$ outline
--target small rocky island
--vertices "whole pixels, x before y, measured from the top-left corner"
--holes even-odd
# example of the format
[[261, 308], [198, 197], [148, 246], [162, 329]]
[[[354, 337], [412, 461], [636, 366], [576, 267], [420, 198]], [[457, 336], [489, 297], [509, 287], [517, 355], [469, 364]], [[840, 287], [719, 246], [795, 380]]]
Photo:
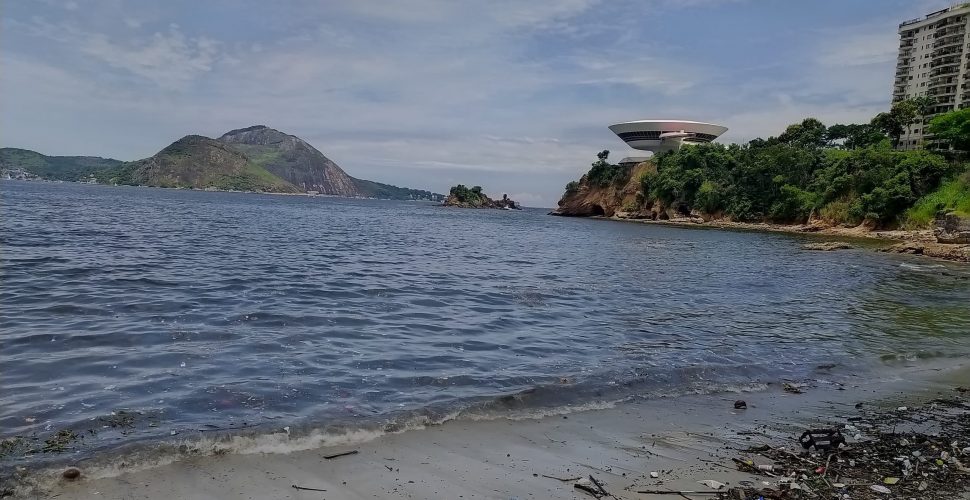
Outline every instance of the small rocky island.
[[450, 188], [449, 194], [442, 204], [442, 206], [458, 207], [463, 208], [521, 210], [521, 207], [514, 201], [508, 198], [506, 194], [502, 194], [502, 199], [496, 200], [491, 199], [483, 192], [481, 186], [474, 186], [470, 188], [460, 184]]

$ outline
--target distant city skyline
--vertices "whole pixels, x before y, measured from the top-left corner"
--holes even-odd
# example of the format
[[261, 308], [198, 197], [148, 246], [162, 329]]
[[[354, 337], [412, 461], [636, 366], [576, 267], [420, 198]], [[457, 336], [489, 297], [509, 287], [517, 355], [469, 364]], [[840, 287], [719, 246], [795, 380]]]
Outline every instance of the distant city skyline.
[[178, 0], [159, 4], [124, 0], [6, 2], [0, 16], [0, 146], [26, 148], [53, 155], [95, 155], [131, 160], [147, 157], [187, 133], [216, 137], [232, 129], [261, 123], [305, 139], [355, 177], [442, 193], [455, 184], [480, 185], [493, 197], [504, 193], [527, 206], [554, 206], [567, 182], [580, 178], [601, 149], [610, 149], [612, 161], [635, 154], [606, 127], [612, 123], [650, 118], [676, 118], [725, 124], [729, 129], [720, 142], [738, 142], [780, 133], [786, 125], [812, 115], [827, 124], [861, 122], [890, 107], [899, 40], [898, 23], [953, 5], [952, 1], [879, 0], [792, 2], [725, 0], [554, 1], [549, 3], [416, 1], [412, 2], [193, 2]]

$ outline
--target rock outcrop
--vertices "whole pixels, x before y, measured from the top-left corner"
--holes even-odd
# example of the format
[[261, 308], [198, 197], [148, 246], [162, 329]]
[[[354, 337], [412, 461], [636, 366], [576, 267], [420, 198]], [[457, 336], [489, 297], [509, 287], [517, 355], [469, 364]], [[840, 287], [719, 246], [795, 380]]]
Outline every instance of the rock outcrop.
[[464, 208], [489, 209], [497, 209], [520, 210], [521, 208], [516, 202], [508, 198], [504, 193], [502, 199], [494, 200], [481, 191], [481, 187], [475, 186], [469, 189], [463, 185], [458, 185], [451, 188], [450, 193], [443, 202], [441, 206], [446, 206]]
[[970, 244], [970, 218], [963, 217], [955, 213], [947, 213], [936, 220], [936, 227], [934, 231], [934, 235], [939, 243], [953, 244]]
[[303, 191], [315, 191], [321, 194], [355, 197], [363, 195], [354, 179], [344, 171], [335, 163], [302, 139], [262, 125], [257, 125], [245, 128], [233, 130], [221, 136], [218, 140], [233, 149], [247, 156], [255, 164]]
[[651, 172], [656, 172], [656, 166], [650, 161], [640, 163], [625, 171], [621, 171], [608, 183], [591, 181], [588, 175], [584, 175], [579, 182], [571, 182], [552, 215], [584, 217], [596, 216], [666, 220], [678, 215], [675, 209], [655, 203], [643, 206], [642, 195], [639, 195], [641, 177]]
[[819, 242], [809, 243], [802, 245], [802, 248], [806, 250], [825, 251], [833, 251], [837, 250], [850, 249], [854, 248], [852, 245], [844, 242], [832, 241], [827, 242]]

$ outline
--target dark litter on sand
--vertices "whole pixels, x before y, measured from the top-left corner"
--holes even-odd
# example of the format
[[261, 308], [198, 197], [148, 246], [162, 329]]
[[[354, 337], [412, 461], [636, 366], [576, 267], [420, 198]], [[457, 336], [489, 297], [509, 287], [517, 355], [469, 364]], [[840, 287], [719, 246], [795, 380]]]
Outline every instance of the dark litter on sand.
[[855, 500], [905, 498], [949, 499], [970, 492], [970, 461], [970, 405], [959, 399], [937, 399], [925, 405], [867, 412], [832, 423], [832, 427], [806, 430], [797, 440], [800, 450], [791, 443], [768, 444], [747, 448], [733, 461], [738, 470], [762, 477], [760, 484], [751, 483], [726, 489], [708, 497], [735, 500], [822, 499]]

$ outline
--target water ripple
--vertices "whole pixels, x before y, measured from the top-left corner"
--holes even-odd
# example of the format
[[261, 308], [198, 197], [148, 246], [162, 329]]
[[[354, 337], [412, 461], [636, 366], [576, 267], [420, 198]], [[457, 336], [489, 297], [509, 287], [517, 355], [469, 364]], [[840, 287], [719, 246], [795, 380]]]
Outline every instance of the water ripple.
[[[260, 424], [358, 422], [408, 411], [425, 416], [465, 407], [491, 410], [585, 402], [630, 394], [671, 394], [756, 385], [787, 378], [814, 377], [817, 365], [833, 364], [856, 373], [881, 364], [970, 354], [970, 272], [964, 267], [876, 253], [801, 251], [799, 240], [790, 236], [706, 231], [546, 217], [542, 211], [509, 212], [445, 210], [417, 203], [232, 194], [60, 184], [3, 182], [0, 251], [0, 435], [43, 433], [46, 428], [79, 427], [125, 407], [152, 416], [152, 426], [139, 429], [138, 437], [161, 438], [183, 430]], [[115, 446], [136, 438], [123, 433], [103, 440]]]

